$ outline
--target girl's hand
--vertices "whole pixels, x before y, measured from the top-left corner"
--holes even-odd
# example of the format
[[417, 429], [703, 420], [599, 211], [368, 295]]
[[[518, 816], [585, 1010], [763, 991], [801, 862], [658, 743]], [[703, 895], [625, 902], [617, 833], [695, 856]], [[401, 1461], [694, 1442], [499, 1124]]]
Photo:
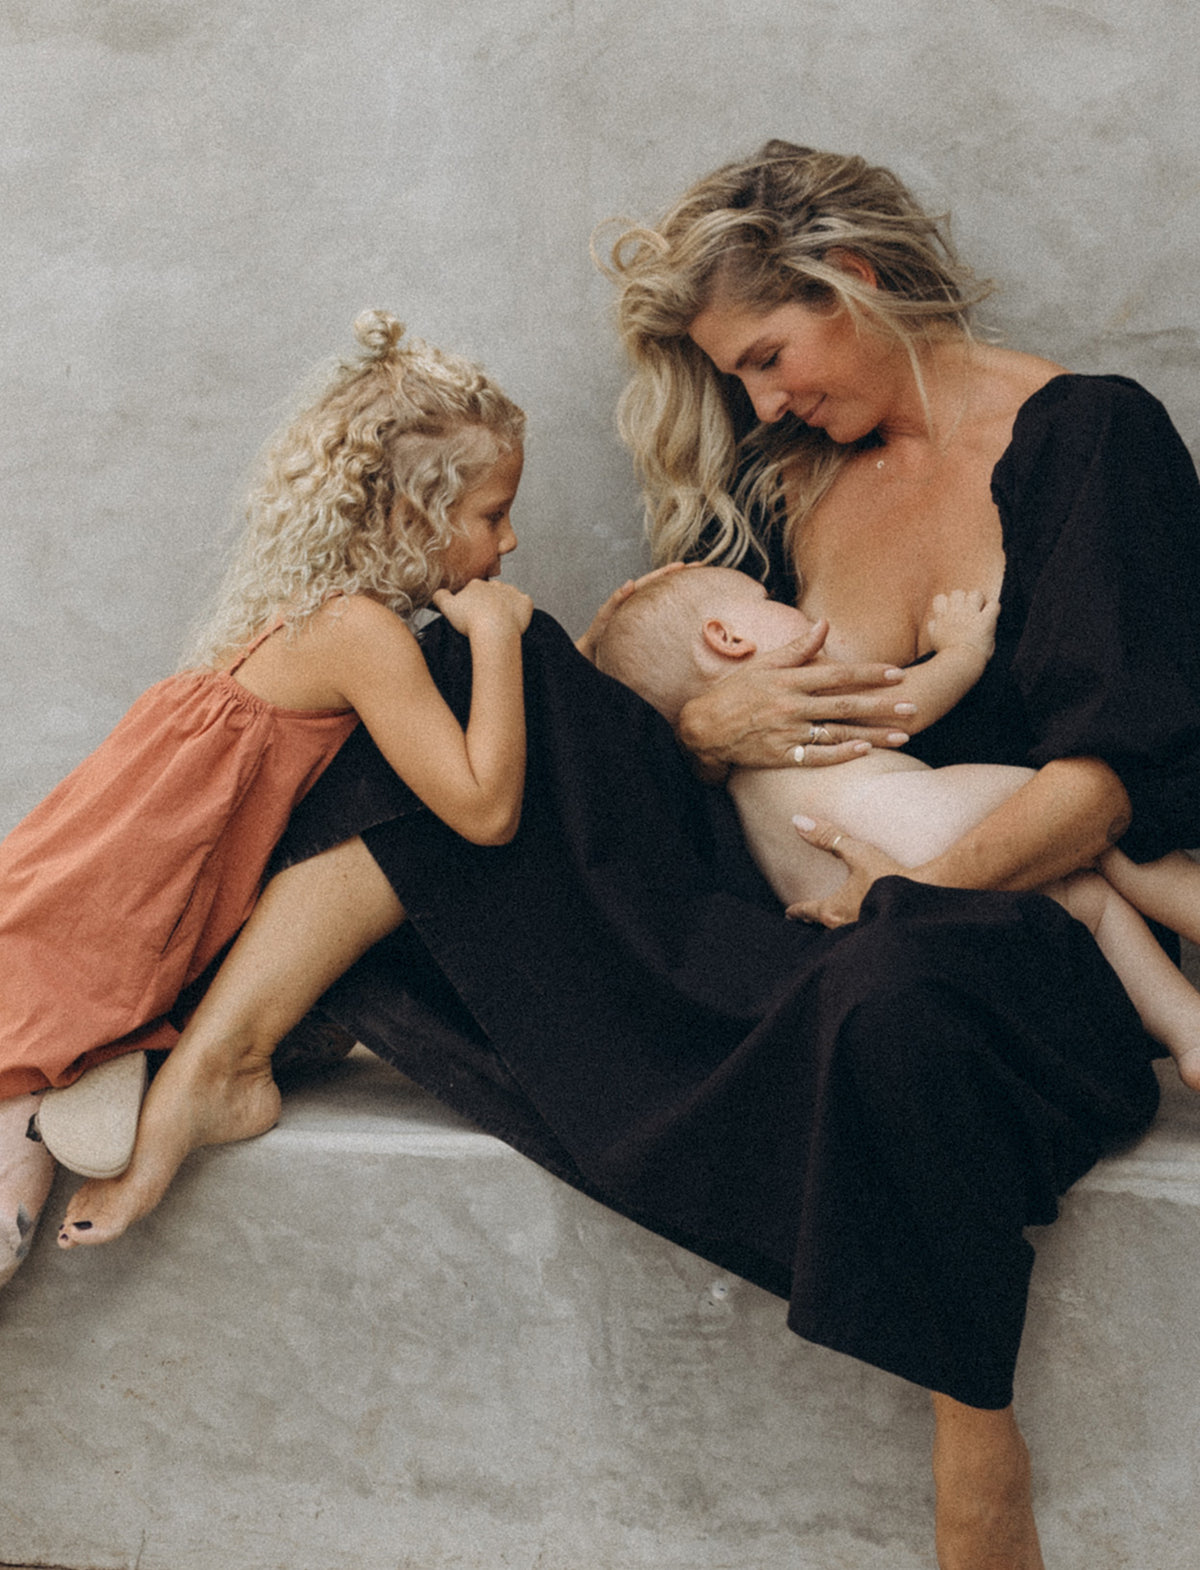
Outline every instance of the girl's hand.
[[596, 613], [588, 629], [576, 642], [577, 650], [595, 664], [598, 646], [615, 611], [638, 590], [650, 582], [666, 574], [685, 569], [686, 563], [674, 562], [632, 580], [628, 580], [605, 601]]
[[528, 628], [534, 604], [529, 596], [515, 587], [498, 579], [473, 579], [455, 593], [442, 589], [433, 594], [433, 604], [458, 632], [468, 635], [488, 630], [503, 631], [513, 628], [519, 635]]
[[821, 619], [805, 637], [762, 656], [750, 667], [731, 674], [685, 705], [678, 724], [679, 742], [697, 758], [702, 774], [719, 779], [731, 765], [766, 768], [841, 762], [860, 754], [862, 742], [881, 747], [901, 747], [910, 739], [905, 723], [915, 712], [915, 705], [890, 697], [886, 689], [903, 679], [903, 671], [884, 664], [811, 664], [828, 634], [828, 623]]
[[785, 913], [788, 918], [834, 928], [857, 921], [864, 896], [877, 878], [889, 875], [905, 875], [907, 870], [875, 846], [853, 838], [827, 822], [817, 822], [802, 815], [792, 819], [798, 833], [809, 844], [832, 853], [846, 865], [849, 874], [845, 882], [831, 894], [820, 900], [799, 903], [788, 907]]
[[938, 594], [933, 600], [927, 626], [932, 648], [938, 653], [954, 646], [967, 646], [979, 654], [985, 664], [990, 659], [994, 650], [995, 629], [1001, 603], [994, 599], [989, 601], [981, 590], [964, 591], [955, 589], [948, 594]]

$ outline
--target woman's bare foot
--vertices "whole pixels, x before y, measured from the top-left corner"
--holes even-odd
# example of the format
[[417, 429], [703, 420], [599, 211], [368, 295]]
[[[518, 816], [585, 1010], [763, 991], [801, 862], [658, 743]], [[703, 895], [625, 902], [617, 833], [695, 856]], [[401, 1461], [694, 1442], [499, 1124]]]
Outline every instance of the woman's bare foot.
[[195, 1148], [254, 1137], [269, 1130], [278, 1119], [281, 1097], [272, 1077], [269, 1054], [248, 1056], [231, 1065], [227, 1058], [175, 1050], [167, 1058], [152, 1083], [143, 1103], [132, 1160], [119, 1178], [86, 1181], [71, 1199], [57, 1241], [62, 1248], [111, 1242], [157, 1205], [185, 1158]]
[[1184, 1084], [1194, 1091], [1200, 1091], [1200, 1041], [1194, 1046], [1174, 1052], [1174, 1056], [1178, 1071]]
[[37, 1223], [53, 1182], [56, 1166], [54, 1159], [41, 1142], [27, 1137], [27, 1130], [38, 1101], [33, 1095], [23, 1094], [0, 1102], [0, 1285], [5, 1284], [19, 1268], [32, 1242]]
[[1000, 1412], [968, 1407], [936, 1393], [932, 1396], [937, 1424], [933, 1456], [936, 1497], [937, 1556], [940, 1570], [1045, 1570], [1033, 1512], [1029, 1455], [1010, 1406]]

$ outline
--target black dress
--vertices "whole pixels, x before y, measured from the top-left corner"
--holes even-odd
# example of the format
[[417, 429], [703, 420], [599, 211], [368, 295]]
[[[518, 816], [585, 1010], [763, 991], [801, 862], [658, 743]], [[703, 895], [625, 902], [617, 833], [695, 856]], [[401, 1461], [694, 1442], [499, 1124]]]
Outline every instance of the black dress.
[[[473, 848], [422, 807], [385, 765], [360, 727], [294, 817], [281, 857], [292, 861], [361, 831], [411, 918], [326, 994], [325, 1009], [383, 1057], [562, 1178], [669, 1238], [789, 1299], [788, 1324], [801, 1335], [983, 1408], [1009, 1403], [1033, 1253], [1022, 1228], [1054, 1219], [1059, 1195], [1100, 1157], [1146, 1128], [1157, 1104], [1153, 1046], [1087, 932], [1045, 897], [937, 889], [890, 877], [876, 884], [856, 925], [832, 933], [787, 923], [745, 853], [726, 794], [696, 783], [667, 726], [634, 695], [596, 672], [551, 620], [537, 613], [524, 642], [530, 766], [521, 830], [509, 847]], [[1059, 558], [1044, 511], [1048, 469], [1085, 447], [1074, 405], [1150, 401], [1124, 382], [1056, 381], [1025, 408], [996, 480], [1009, 546], [1009, 578], [1026, 611], [1024, 631], [1007, 604], [997, 689], [1012, 708], [1040, 665], [1030, 639]], [[470, 696], [467, 644], [441, 622], [425, 634], [430, 667], [460, 716]], [[1185, 766], [1191, 741], [1156, 740], [1133, 799], [1153, 802], [1157, 767]], [[1121, 596], [1070, 584], [1096, 612], [1089, 644], [1102, 648], [1103, 611]], [[1190, 463], [1178, 477], [1192, 531], [1199, 515]], [[1069, 684], [1078, 711], [1090, 716], [1104, 707]], [[1141, 730], [1154, 733], [1155, 694], [1139, 710]], [[1194, 665], [1183, 662], [1181, 681], [1195, 707]], [[1089, 550], [1077, 544], [1067, 555], [1074, 576]], [[1074, 638], [1079, 614], [1061, 618]]]

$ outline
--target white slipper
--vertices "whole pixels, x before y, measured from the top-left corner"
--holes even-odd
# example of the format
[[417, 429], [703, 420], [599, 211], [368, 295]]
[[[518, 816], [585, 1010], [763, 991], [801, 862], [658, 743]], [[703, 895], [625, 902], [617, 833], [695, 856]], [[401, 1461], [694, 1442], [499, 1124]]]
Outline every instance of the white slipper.
[[117, 1177], [127, 1168], [134, 1148], [140, 1111], [148, 1076], [146, 1052], [138, 1051], [115, 1057], [89, 1070], [69, 1087], [51, 1089], [42, 1094], [35, 1118], [36, 1128], [48, 1150], [63, 1166], [85, 1177], [103, 1179]]

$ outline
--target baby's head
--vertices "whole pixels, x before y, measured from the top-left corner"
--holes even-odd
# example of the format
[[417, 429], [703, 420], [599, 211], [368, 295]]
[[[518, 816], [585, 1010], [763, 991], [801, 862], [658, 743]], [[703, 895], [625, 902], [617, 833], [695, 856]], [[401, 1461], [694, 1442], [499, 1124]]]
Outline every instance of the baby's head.
[[764, 585], [737, 570], [719, 567], [694, 566], [658, 577], [630, 596], [616, 611], [596, 648], [597, 667], [629, 686], [673, 722], [687, 702], [715, 682], [766, 653], [805, 635], [813, 625], [798, 609], [768, 598]]
[[[299, 624], [335, 592], [368, 595], [405, 616], [427, 604], [439, 586], [461, 587], [469, 576], [486, 576], [498, 569], [498, 555], [516, 543], [507, 526], [507, 509], [520, 474], [525, 415], [476, 364], [413, 339], [404, 341], [404, 327], [394, 316], [367, 310], [353, 324], [362, 352], [340, 363], [311, 403], [269, 442], [260, 460], [260, 477], [247, 503], [247, 529], [224, 589], [219, 613], [200, 641], [200, 656], [243, 642], [267, 616], [284, 606], [289, 624]], [[470, 548], [470, 537], [482, 529], [480, 500], [502, 516], [509, 541], [488, 555]]]

